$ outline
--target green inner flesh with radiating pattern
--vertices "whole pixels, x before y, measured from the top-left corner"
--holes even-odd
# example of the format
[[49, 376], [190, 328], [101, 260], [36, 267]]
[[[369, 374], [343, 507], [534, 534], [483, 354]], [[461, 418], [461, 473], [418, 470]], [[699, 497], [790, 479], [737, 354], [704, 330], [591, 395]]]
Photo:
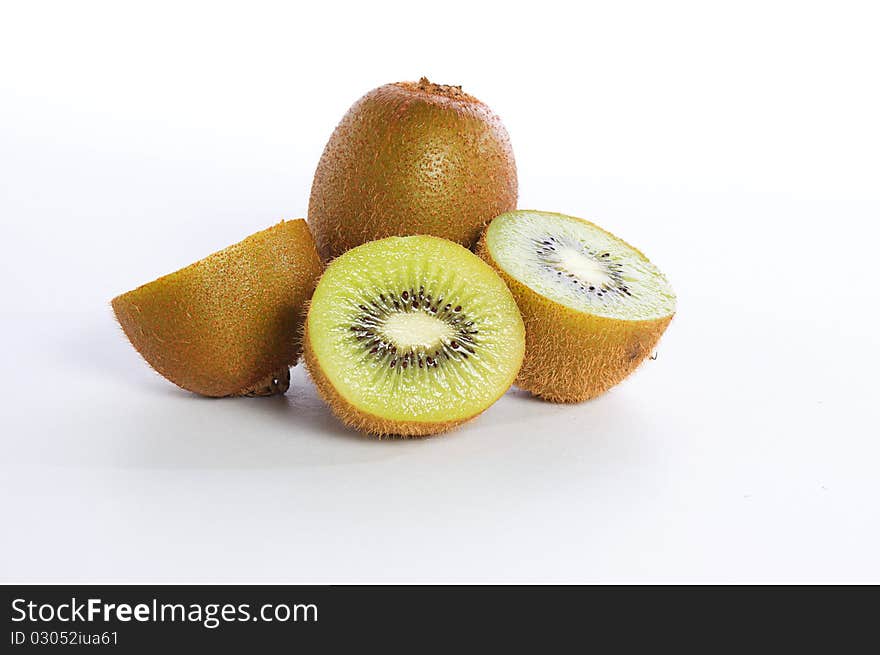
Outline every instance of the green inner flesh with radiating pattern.
[[487, 246], [493, 259], [504, 271], [542, 296], [575, 310], [593, 315], [624, 320], [649, 320], [668, 316], [675, 312], [675, 296], [665, 276], [640, 253], [621, 240], [590, 223], [564, 215], [532, 211], [516, 211], [499, 216], [491, 223], [486, 235]]
[[366, 244], [343, 254], [327, 269], [314, 295], [308, 320], [309, 340], [322, 370], [338, 393], [360, 410], [382, 418], [401, 421], [442, 422], [467, 418], [487, 407], [510, 386], [517, 372], [523, 353], [523, 330], [517, 307], [503, 282], [487, 264], [461, 246], [432, 236], [392, 237]]

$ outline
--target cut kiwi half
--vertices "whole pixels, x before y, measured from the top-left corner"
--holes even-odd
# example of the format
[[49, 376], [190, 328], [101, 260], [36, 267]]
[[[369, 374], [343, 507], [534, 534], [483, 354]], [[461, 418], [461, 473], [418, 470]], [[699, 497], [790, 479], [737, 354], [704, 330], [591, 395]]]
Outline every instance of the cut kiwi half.
[[516, 383], [520, 387], [547, 400], [559, 402], [579, 402], [599, 395], [625, 378], [651, 353], [674, 315], [676, 299], [667, 279], [640, 251], [594, 224], [582, 219], [554, 213], [521, 210], [502, 214], [490, 222], [478, 246], [477, 253], [499, 271], [515, 296], [526, 326], [526, 356]]
[[297, 362], [301, 353], [301, 333], [306, 307], [322, 269], [313, 238], [304, 219], [280, 223], [182, 269], [114, 298], [111, 303], [119, 324], [134, 347], [154, 370], [181, 388], [206, 396], [269, 395], [285, 392], [289, 385], [289, 367]]
[[493, 269], [467, 249], [444, 239], [425, 235], [382, 239], [353, 248], [332, 262], [319, 281], [306, 320], [304, 358], [319, 392], [342, 422], [369, 434], [415, 436], [444, 432], [478, 415], [501, 397], [513, 382], [522, 361], [525, 346], [523, 322], [510, 291]]

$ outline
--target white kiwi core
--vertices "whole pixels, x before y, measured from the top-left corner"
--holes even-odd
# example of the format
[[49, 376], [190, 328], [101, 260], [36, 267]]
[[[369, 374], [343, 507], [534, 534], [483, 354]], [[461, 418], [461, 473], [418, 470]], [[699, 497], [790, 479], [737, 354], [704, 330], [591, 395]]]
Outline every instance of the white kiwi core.
[[449, 323], [424, 313], [400, 313], [389, 315], [379, 329], [380, 333], [387, 339], [402, 348], [434, 348], [453, 339], [455, 332]]
[[599, 286], [610, 283], [612, 279], [599, 261], [581, 251], [569, 246], [560, 248], [558, 260], [562, 268], [573, 273], [579, 279], [590, 282], [594, 286]]

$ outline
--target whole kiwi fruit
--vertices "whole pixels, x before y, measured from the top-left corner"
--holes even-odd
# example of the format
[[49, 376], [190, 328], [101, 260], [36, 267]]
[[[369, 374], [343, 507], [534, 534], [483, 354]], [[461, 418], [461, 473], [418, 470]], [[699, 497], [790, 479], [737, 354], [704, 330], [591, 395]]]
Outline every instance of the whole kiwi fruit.
[[351, 107], [331, 136], [318, 164], [311, 191], [308, 216], [320, 255], [327, 261], [364, 242], [391, 236], [426, 234], [445, 238], [472, 249], [486, 224], [494, 217], [517, 206], [517, 172], [509, 136], [500, 119], [486, 105], [456, 86], [434, 84], [423, 78], [418, 82], [403, 82], [384, 85], [366, 94]]
[[302, 347], [301, 333], [307, 305], [323, 268], [306, 222], [298, 219], [279, 223], [182, 269], [116, 297], [111, 303], [118, 322], [131, 343], [151, 367], [171, 382], [194, 393], [214, 397], [237, 395], [269, 395], [286, 392], [289, 384], [289, 367], [298, 361]]

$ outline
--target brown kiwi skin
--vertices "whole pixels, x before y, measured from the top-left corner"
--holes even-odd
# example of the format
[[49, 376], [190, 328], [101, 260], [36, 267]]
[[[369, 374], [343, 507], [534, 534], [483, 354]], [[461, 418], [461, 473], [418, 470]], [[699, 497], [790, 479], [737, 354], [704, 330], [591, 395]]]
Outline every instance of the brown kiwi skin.
[[321, 256], [327, 261], [366, 241], [397, 235], [430, 234], [448, 239], [472, 249], [486, 224], [497, 215], [516, 208], [518, 185], [516, 167], [509, 136], [500, 119], [484, 104], [457, 87], [432, 84], [424, 78], [418, 82], [389, 83], [366, 94], [350, 108], [329, 139], [316, 170], [310, 197], [308, 216]]
[[287, 369], [298, 361], [302, 348], [301, 333], [307, 305], [323, 267], [307, 224], [302, 218], [278, 223], [200, 261], [115, 298], [111, 302], [116, 318], [130, 342], [152, 368], [179, 387], [204, 396], [257, 395], [283, 392], [287, 385]]
[[[595, 316], [574, 310], [539, 294], [509, 275], [492, 257], [483, 233], [475, 252], [494, 268], [510, 288], [523, 317], [526, 333], [526, 348], [524, 360], [515, 385], [547, 401], [561, 403], [578, 403], [597, 397], [629, 376], [654, 349], [675, 314], [652, 320], [632, 321]], [[590, 222], [577, 219], [602, 230]]]

